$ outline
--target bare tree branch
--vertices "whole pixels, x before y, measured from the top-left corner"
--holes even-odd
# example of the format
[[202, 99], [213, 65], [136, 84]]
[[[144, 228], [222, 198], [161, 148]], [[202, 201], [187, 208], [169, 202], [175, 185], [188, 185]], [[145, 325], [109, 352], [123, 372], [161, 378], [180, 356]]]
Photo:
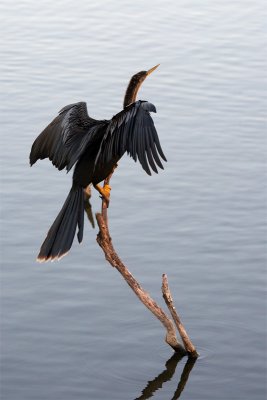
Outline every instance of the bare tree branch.
[[[104, 252], [106, 260], [114, 267], [118, 270], [128, 284], [140, 300], [159, 320], [163, 325], [167, 331], [165, 340], [174, 350], [182, 356], [187, 355], [191, 356], [198, 357], [194, 347], [187, 346], [190, 341], [185, 341], [185, 335], [181, 336], [184, 342], [186, 350], [178, 340], [176, 334], [175, 326], [172, 321], [151, 297], [148, 292], [144, 290], [133, 276], [119, 257], [114, 248], [112, 242], [109, 232], [107, 210], [108, 206], [107, 202], [103, 197], [102, 202], [102, 212], [96, 214], [96, 217], [99, 228], [99, 232], [97, 236], [97, 242]], [[109, 184], [113, 172], [104, 180], [104, 186]], [[180, 333], [181, 331], [181, 321], [177, 327]], [[179, 317], [177, 316], [178, 320], [180, 321]]]

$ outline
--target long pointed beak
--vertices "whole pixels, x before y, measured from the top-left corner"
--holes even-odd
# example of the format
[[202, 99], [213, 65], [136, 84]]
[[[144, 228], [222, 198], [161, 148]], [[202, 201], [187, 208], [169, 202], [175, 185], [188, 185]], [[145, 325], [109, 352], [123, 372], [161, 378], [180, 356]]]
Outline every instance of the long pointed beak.
[[158, 69], [158, 67], [160, 64], [157, 65], [147, 71], [146, 74], [147, 76], [151, 74], [157, 67]]

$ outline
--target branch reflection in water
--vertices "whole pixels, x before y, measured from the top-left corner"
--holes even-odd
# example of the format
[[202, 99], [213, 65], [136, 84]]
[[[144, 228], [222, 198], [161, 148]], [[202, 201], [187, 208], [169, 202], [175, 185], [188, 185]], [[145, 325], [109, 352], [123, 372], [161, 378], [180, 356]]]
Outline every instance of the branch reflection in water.
[[[177, 365], [182, 358], [178, 353], [174, 353], [171, 358], [167, 361], [165, 365], [166, 369], [164, 370], [156, 377], [152, 381], [148, 381], [147, 385], [143, 390], [141, 395], [133, 400], [146, 400], [152, 398], [154, 394], [157, 390], [161, 389], [164, 383], [171, 380], [175, 372]], [[191, 371], [197, 359], [190, 359], [189, 357], [184, 367], [176, 390], [171, 400], [175, 400], [179, 398], [186, 385]]]

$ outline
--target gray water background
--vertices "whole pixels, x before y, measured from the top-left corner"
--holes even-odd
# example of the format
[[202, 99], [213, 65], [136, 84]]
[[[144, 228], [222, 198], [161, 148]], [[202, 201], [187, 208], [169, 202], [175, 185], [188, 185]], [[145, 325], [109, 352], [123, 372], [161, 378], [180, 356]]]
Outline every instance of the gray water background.
[[[264, 1], [164, 1], [160, 0], [134, 1], [4, 1], [0, 5], [1, 31], [1, 192], [1, 400], [74, 400], [134, 399], [139, 397], [147, 384], [163, 371], [172, 351], [164, 342], [165, 333], [161, 325], [142, 305], [116, 271], [107, 264], [95, 240], [96, 232], [87, 222], [83, 243], [79, 246], [76, 240], [69, 255], [57, 263], [35, 264], [35, 257], [50, 225], [61, 207], [70, 187], [71, 173], [58, 172], [46, 159], [29, 168], [28, 157], [33, 140], [65, 104], [86, 100], [90, 116], [97, 118], [109, 118], [120, 110], [126, 85], [132, 74], [160, 63], [161, 67], [146, 80], [138, 96], [156, 105], [158, 113], [153, 116], [168, 162], [159, 174], [148, 177], [133, 160], [124, 158], [112, 179], [112, 198], [109, 213], [111, 234], [117, 251], [144, 288], [164, 307], [161, 295], [161, 274], [167, 273], [176, 306], [188, 331], [200, 354], [181, 395], [183, 399], [264, 400], [266, 393], [266, 119], [266, 14]], [[187, 359], [177, 364], [174, 376], [154, 393], [154, 399], [172, 399]], [[92, 201], [94, 212], [100, 209], [99, 196], [94, 192]]]

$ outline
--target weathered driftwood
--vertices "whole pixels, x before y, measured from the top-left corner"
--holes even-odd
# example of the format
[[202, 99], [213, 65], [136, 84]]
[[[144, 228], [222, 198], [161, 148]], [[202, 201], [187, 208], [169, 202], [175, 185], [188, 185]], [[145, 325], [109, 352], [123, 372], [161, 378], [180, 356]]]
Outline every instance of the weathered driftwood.
[[[128, 284], [140, 300], [159, 320], [163, 325], [167, 331], [165, 340], [175, 351], [183, 356], [187, 354], [190, 357], [196, 358], [198, 355], [187, 334], [177, 314], [172, 312], [174, 308], [168, 285], [166, 287], [166, 277], [164, 280], [162, 290], [164, 285], [165, 294], [164, 298], [169, 308], [173, 317], [178, 318], [179, 323], [177, 326], [178, 331], [183, 333], [182, 339], [185, 346], [185, 349], [178, 340], [176, 334], [175, 326], [173, 322], [144, 289], [140, 285], [121, 260], [113, 247], [112, 240], [109, 233], [108, 222], [108, 217], [107, 213], [108, 205], [104, 198], [102, 200], [102, 212], [96, 214], [96, 218], [99, 228], [99, 232], [97, 236], [97, 242], [102, 249], [108, 262], [119, 271]], [[104, 185], [108, 185], [112, 174], [105, 180]], [[171, 299], [168, 304], [166, 299]]]
[[100, 246], [103, 250], [106, 258], [109, 263], [119, 271], [126, 281], [131, 288], [142, 302], [161, 322], [167, 330], [166, 341], [175, 351], [185, 353], [183, 346], [177, 340], [175, 328], [173, 323], [167, 316], [164, 312], [150, 296], [147, 292], [144, 291], [137, 281], [128, 270], [119, 257], [113, 247], [112, 241], [106, 224], [102, 215], [99, 212], [96, 216], [97, 221], [100, 231], [97, 237], [97, 241]]

